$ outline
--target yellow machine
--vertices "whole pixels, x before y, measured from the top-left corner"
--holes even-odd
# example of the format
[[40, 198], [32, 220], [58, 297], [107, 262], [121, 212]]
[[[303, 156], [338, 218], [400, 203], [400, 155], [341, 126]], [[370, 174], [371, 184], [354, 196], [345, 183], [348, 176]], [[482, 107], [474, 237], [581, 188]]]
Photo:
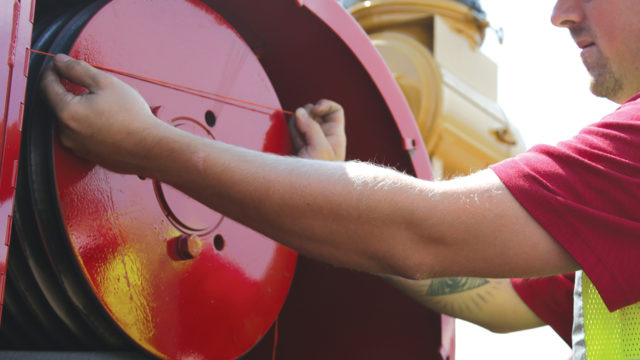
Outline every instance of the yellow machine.
[[497, 104], [497, 67], [495, 63], [479, 51], [489, 24], [482, 11], [471, 7], [468, 1], [440, 0], [368, 0], [356, 3], [348, 9], [368, 34], [394, 75], [414, 115], [430, 156], [435, 179], [444, 179], [466, 174], [485, 168], [489, 165], [523, 151], [524, 143], [517, 131], [510, 125], [503, 111]]

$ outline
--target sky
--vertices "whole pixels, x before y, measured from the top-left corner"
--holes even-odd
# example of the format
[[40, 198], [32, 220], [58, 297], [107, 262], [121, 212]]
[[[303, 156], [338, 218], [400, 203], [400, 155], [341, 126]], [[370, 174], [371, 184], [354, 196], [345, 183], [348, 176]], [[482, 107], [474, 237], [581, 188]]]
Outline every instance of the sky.
[[501, 46], [497, 41], [497, 37], [492, 31], [488, 31], [482, 50], [498, 63], [499, 75], [499, 103], [511, 121], [520, 131], [529, 146], [539, 143], [552, 144], [572, 136], [582, 127], [599, 120], [601, 116], [615, 109], [616, 105], [608, 100], [594, 97], [589, 91], [590, 79], [580, 59], [580, 51], [571, 38], [567, 29], [554, 28], [549, 21], [555, 0], [482, 0], [483, 7], [493, 28], [502, 28], [504, 32], [504, 41]]
[[[554, 28], [549, 21], [555, 0], [480, 0], [493, 29], [503, 28], [505, 40], [500, 45], [494, 31], [488, 31], [482, 51], [498, 64], [498, 102], [515, 128], [521, 133], [527, 148], [539, 143], [554, 144], [575, 135], [582, 127], [595, 122], [618, 106], [608, 100], [596, 98], [589, 91], [590, 79], [580, 60], [579, 51], [566, 29]], [[548, 327], [509, 334], [494, 334], [473, 325], [458, 320], [456, 326], [457, 360], [485, 359], [554, 360], [568, 360], [571, 353], [569, 347]]]

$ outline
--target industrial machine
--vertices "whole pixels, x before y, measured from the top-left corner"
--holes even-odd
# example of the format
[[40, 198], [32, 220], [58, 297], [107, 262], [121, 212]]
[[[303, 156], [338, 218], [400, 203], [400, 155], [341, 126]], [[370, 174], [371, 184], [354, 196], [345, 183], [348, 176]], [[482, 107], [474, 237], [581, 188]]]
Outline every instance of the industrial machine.
[[[495, 66], [477, 51], [487, 24], [477, 3], [448, 0], [368, 1], [354, 4], [347, 10], [334, 0], [165, 0], [161, 1], [99, 0], [0, 0], [0, 47], [7, 58], [0, 73], [3, 89], [0, 226], [6, 240], [0, 251], [2, 316], [0, 326], [0, 356], [99, 357], [190, 359], [454, 359], [454, 320], [425, 309], [377, 277], [323, 264], [304, 257], [198, 203], [169, 186], [152, 179], [115, 174], [71, 155], [57, 140], [54, 115], [38, 92], [38, 77], [53, 53], [63, 52], [108, 70], [139, 90], [160, 120], [194, 134], [264, 152], [287, 155], [292, 153], [285, 120], [287, 110], [326, 97], [343, 104], [347, 116], [348, 158], [384, 164], [424, 179], [441, 178], [484, 166], [519, 151], [522, 145], [495, 102]], [[69, 85], [78, 94], [86, 90]]]
[[524, 151], [524, 144], [520, 135], [509, 123], [504, 113], [497, 103], [497, 65], [479, 50], [489, 24], [477, 1], [406, 0], [372, 0], [353, 3], [350, 11], [367, 33], [387, 63], [409, 104], [428, 150], [435, 177], [439, 179], [465, 175], [485, 168], [489, 165]]

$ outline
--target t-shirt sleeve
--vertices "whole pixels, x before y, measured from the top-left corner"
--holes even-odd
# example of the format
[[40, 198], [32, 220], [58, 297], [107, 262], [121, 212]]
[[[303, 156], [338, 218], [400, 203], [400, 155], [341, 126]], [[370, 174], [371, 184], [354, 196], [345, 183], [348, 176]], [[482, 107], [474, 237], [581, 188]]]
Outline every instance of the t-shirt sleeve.
[[543, 321], [554, 329], [562, 338], [567, 344], [571, 345], [571, 340], [573, 317], [573, 298], [574, 274], [566, 274], [548, 277], [527, 279], [512, 279], [511, 282], [515, 291], [528, 307]]
[[640, 98], [622, 106], [599, 122], [584, 129], [574, 138], [554, 146], [541, 145], [515, 157], [491, 166], [493, 170], [517, 200], [572, 256], [592, 280], [610, 311], [632, 304], [640, 300], [640, 206]]

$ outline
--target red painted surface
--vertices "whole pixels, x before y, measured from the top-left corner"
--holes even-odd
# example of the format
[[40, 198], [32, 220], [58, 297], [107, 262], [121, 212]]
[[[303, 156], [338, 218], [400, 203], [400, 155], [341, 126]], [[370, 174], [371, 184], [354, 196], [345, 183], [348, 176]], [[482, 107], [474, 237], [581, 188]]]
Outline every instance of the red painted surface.
[[[427, 154], [409, 109], [389, 70], [360, 27], [337, 2], [330, 0], [306, 0], [258, 1], [246, 0], [224, 1], [205, 0], [233, 25], [259, 56], [285, 108], [292, 108], [324, 97], [336, 100], [344, 106], [347, 119], [348, 158], [370, 161], [390, 166], [422, 178], [431, 178]], [[441, 316], [426, 309], [375, 276], [341, 269], [300, 257], [291, 290], [279, 317], [277, 360], [312, 359], [441, 359], [443, 354], [451, 356], [452, 322], [445, 322], [441, 333]], [[242, 359], [264, 359], [269, 357], [272, 345], [270, 335]], [[416, 140], [416, 149], [409, 151], [404, 148], [407, 138]]]
[[[99, 299], [117, 323], [140, 345], [152, 353], [165, 358], [228, 359], [237, 357], [255, 344], [267, 331], [275, 319], [286, 297], [295, 267], [296, 253], [203, 206], [168, 186], [134, 176], [119, 175], [80, 160], [56, 143], [55, 152], [55, 172], [61, 209], [68, 234], [87, 278]], [[279, 108], [278, 99], [264, 71], [250, 49], [225, 21], [211, 9], [194, 1], [169, 0], [154, 3], [119, 0], [108, 4], [89, 22], [75, 43], [70, 55], [90, 62]], [[122, 79], [138, 89], [162, 120], [191, 133], [261, 151], [289, 154], [291, 150], [283, 114], [252, 111], [127, 78]], [[202, 252], [193, 260], [175, 261], [167, 250], [167, 242], [182, 233], [198, 235], [203, 243]], [[205, 122], [206, 111], [212, 111], [218, 118], [212, 129]], [[222, 237], [222, 246], [214, 247], [214, 236]]]
[[11, 227], [11, 216], [13, 208], [14, 196], [21, 136], [21, 127], [24, 108], [24, 101], [26, 86], [26, 78], [25, 63], [30, 42], [32, 27], [30, 20], [32, 19], [32, 1], [0, 0], [0, 101], [2, 101], [0, 131], [0, 143], [2, 150], [0, 166], [0, 233], [6, 238], [0, 246], [0, 276], [2, 280], [0, 284], [0, 305], [3, 301], [4, 295], [4, 282]]
[[382, 100], [387, 104], [390, 113], [404, 143], [408, 143], [412, 145], [403, 147], [410, 153], [414, 175], [419, 178], [426, 179], [433, 179], [427, 151], [421, 135], [416, 130], [416, 123], [408, 105], [392, 74], [387, 67], [383, 59], [374, 46], [371, 46], [370, 40], [364, 31], [335, 1], [315, 0], [305, 0], [302, 5], [316, 16], [322, 20], [329, 29], [337, 34], [353, 52], [363, 68], [369, 75], [372, 81], [381, 93]]
[[[453, 353], [453, 322], [425, 309], [374, 276], [340, 269], [301, 257], [289, 292], [296, 254], [198, 204], [165, 185], [133, 176], [116, 175], [77, 159], [56, 144], [56, 179], [66, 227], [84, 272], [100, 300], [124, 330], [142, 347], [159, 356], [174, 358], [234, 358], [250, 348], [267, 330], [287, 297], [280, 314], [277, 359], [439, 359]], [[342, 103], [347, 115], [348, 157], [392, 166], [422, 178], [431, 178], [427, 154], [406, 102], [383, 61], [355, 21], [334, 0], [241, 0], [165, 1], [161, 2], [114, 0], [89, 23], [71, 54], [102, 65], [289, 110], [326, 97]], [[249, 111], [129, 79], [122, 79], [138, 88], [160, 118], [193, 133], [261, 151], [290, 153], [290, 146], [281, 114]], [[198, 233], [204, 244], [202, 253], [192, 260], [176, 261], [168, 255], [166, 242], [182, 233]], [[273, 329], [243, 359], [269, 359], [273, 350]], [[204, 116], [207, 109], [217, 114], [217, 124], [207, 132]], [[0, 187], [0, 210], [11, 211]], [[1, 185], [7, 183], [7, 165], [3, 157]], [[416, 141], [414, 150], [404, 145]], [[6, 21], [4, 7], [0, 21]]]

